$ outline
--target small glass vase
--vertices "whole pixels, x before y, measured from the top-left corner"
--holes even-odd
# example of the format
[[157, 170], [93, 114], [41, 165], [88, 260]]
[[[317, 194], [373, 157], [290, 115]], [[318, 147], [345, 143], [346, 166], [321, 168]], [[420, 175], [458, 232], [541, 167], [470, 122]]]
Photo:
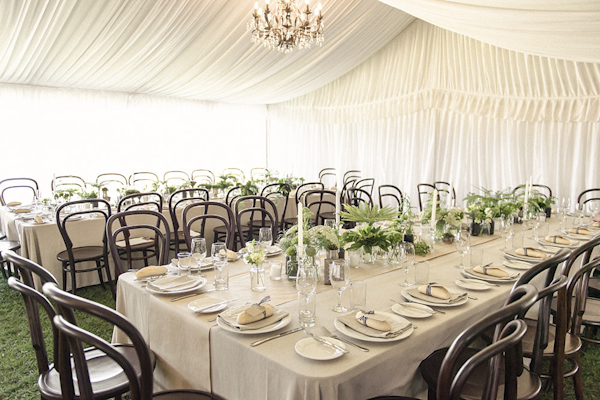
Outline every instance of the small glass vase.
[[363, 259], [363, 263], [366, 264], [374, 264], [377, 258], [377, 253], [374, 247], [371, 249], [371, 253], [364, 252]]
[[295, 255], [293, 256], [286, 256], [286, 276], [287, 274], [289, 280], [295, 280], [297, 279], [298, 271], [298, 265], [297, 260]]
[[261, 264], [259, 265], [253, 264], [250, 270], [251, 286], [251, 290], [260, 292], [266, 290], [265, 275], [265, 271]]

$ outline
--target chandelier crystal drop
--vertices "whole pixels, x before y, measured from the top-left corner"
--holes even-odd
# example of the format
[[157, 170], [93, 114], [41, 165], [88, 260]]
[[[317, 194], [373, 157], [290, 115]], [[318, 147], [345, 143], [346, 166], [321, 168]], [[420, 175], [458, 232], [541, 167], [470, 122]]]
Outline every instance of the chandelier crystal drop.
[[270, 0], [266, 0], [265, 9], [260, 8], [256, 1], [251, 21], [248, 22], [248, 29], [252, 29], [252, 41], [270, 49], [276, 49], [287, 54], [297, 47], [301, 49], [308, 48], [314, 43], [321, 46], [324, 40], [323, 36], [322, 9], [321, 2], [313, 12], [310, 7], [309, 0], [275, 0], [275, 4], [271, 7]]

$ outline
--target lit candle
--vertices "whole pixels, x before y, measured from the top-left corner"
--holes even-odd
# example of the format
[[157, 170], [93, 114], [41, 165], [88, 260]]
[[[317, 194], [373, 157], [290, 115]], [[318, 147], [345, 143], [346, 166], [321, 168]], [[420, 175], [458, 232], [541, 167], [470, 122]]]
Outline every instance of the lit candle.
[[341, 210], [341, 192], [339, 188], [339, 186], [336, 191], [336, 207], [335, 211], [336, 213], [335, 217], [336, 225], [339, 225], [340, 221], [340, 217], [339, 213]]
[[437, 202], [438, 193], [437, 189], [434, 189], [433, 193], [432, 204], [432, 214], [431, 221], [432, 229], [435, 229], [436, 223]]
[[528, 202], [529, 192], [529, 183], [526, 183], [525, 187], [524, 202], [524, 206], [526, 206]]
[[303, 246], [303, 206], [301, 202], [299, 202], [298, 205], [298, 213], [297, 211], [298, 219], [298, 244]]

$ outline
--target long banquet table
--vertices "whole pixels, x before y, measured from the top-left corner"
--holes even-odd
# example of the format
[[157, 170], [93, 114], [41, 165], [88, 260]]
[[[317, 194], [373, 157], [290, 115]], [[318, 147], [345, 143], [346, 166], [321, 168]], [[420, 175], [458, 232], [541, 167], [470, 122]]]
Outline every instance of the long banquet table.
[[[169, 295], [153, 295], [134, 279], [133, 273], [125, 273], [118, 279], [117, 310], [126, 315], [141, 331], [158, 358], [154, 381], [158, 389], [179, 388], [195, 388], [211, 391], [227, 399], [365, 399], [379, 395], [392, 394], [425, 397], [425, 386], [418, 370], [418, 364], [434, 350], [448, 345], [468, 325], [501, 306], [513, 284], [503, 283], [486, 291], [468, 291], [476, 300], [469, 299], [465, 305], [443, 308], [447, 312], [424, 319], [411, 319], [417, 327], [407, 339], [385, 343], [376, 343], [350, 339], [369, 348], [369, 353], [347, 346], [350, 353], [331, 361], [315, 361], [304, 358], [294, 351], [295, 343], [306, 336], [300, 331], [252, 348], [249, 343], [298, 326], [296, 289], [292, 280], [268, 281], [266, 291], [257, 293], [250, 290], [248, 266], [241, 261], [230, 263], [230, 287], [228, 291], [214, 292], [171, 303]], [[214, 323], [215, 314], [195, 314], [187, 309], [188, 303], [199, 298], [212, 297], [227, 299], [238, 298], [230, 307], [258, 301], [267, 294], [272, 298], [271, 304], [289, 312], [293, 318], [290, 324], [276, 332], [254, 335], [244, 335], [227, 331]], [[367, 280], [367, 309], [391, 312], [392, 300], [402, 300], [400, 281], [404, 280], [405, 271], [383, 261], [370, 265], [362, 264], [351, 272], [352, 280]], [[461, 277], [460, 269], [454, 267], [459, 263], [459, 256], [453, 245], [436, 244], [436, 251], [425, 258], [417, 257], [418, 262], [430, 260], [430, 280], [456, 290], [455, 280]], [[333, 320], [340, 315], [329, 310], [337, 299], [337, 292], [319, 282], [317, 289], [317, 327], [323, 326], [336, 333]], [[484, 249], [487, 261], [499, 266], [503, 259], [503, 240], [496, 235], [471, 238], [473, 246]], [[113, 337], [116, 342], [125, 341], [123, 334], [116, 330]], [[525, 245], [534, 245], [533, 239], [527, 237]], [[344, 294], [345, 305], [349, 304], [347, 290]]]

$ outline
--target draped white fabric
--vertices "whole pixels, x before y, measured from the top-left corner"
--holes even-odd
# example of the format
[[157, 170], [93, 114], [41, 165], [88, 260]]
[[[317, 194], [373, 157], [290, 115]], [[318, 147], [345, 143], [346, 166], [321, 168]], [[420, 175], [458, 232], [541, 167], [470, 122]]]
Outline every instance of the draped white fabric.
[[251, 43], [251, 35], [246, 26], [251, 17], [254, 1], [167, 0], [4, 0], [0, 2], [0, 83], [7, 83], [140, 93], [225, 102], [262, 104], [284, 101], [310, 92], [334, 80], [365, 60], [403, 30], [415, 18], [375, 0], [348, 1], [332, 0], [324, 2], [325, 44], [321, 47], [294, 51], [286, 55]]
[[360, 169], [363, 177], [376, 177], [376, 184], [395, 184], [416, 200], [416, 183], [438, 180], [451, 181], [457, 189], [459, 198], [479, 187], [502, 189], [524, 183], [530, 175], [536, 183], [549, 184], [558, 196], [575, 196], [585, 188], [600, 187], [600, 172], [595, 155], [600, 148], [600, 65], [539, 57], [497, 48], [417, 20], [392, 42], [362, 65], [340, 79], [311, 94], [269, 107], [270, 124], [269, 149], [288, 149], [270, 153], [269, 163], [305, 176], [315, 176], [322, 167], [335, 167], [341, 170]]
[[2, 118], [2, 167], [0, 179], [25, 176], [37, 179], [44, 196], [50, 196], [50, 181], [54, 175], [77, 175], [92, 183], [98, 174], [112, 172], [128, 175], [135, 171], [149, 171], [157, 173], [161, 179], [164, 172], [170, 170], [182, 170], [190, 173], [196, 169], [212, 169], [216, 174], [226, 167], [238, 167], [248, 171], [255, 167], [264, 167], [266, 158], [265, 139], [266, 105], [240, 105], [108, 92], [31, 87], [19, 85], [0, 85], [0, 107]]
[[428, 0], [379, 0], [432, 24], [503, 48], [527, 53], [577, 61], [600, 62], [600, 2], [595, 0], [562, 1], [558, 0]]

